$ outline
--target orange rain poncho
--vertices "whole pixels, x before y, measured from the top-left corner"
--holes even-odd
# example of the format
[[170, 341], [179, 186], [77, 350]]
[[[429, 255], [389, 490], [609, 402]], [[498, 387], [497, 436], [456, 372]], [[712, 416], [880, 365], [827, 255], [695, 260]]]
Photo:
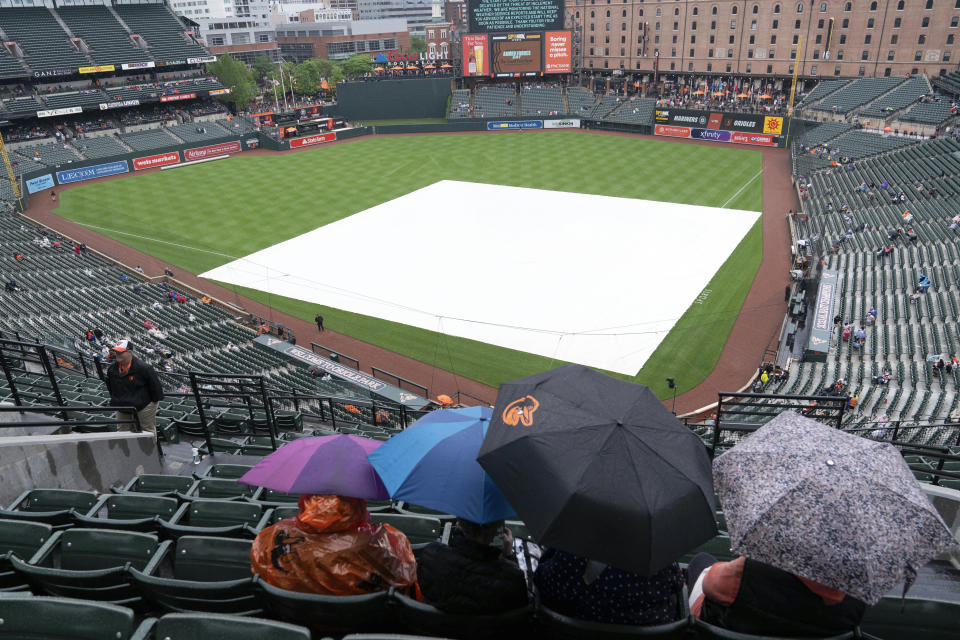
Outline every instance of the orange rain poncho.
[[287, 590], [328, 595], [358, 595], [394, 588], [405, 595], [421, 599], [417, 578], [417, 567], [411, 546], [405, 535], [389, 525], [377, 525], [370, 523], [365, 500], [332, 495], [302, 495], [299, 500], [299, 514], [264, 529], [256, 538], [251, 548], [251, 569], [268, 583]]

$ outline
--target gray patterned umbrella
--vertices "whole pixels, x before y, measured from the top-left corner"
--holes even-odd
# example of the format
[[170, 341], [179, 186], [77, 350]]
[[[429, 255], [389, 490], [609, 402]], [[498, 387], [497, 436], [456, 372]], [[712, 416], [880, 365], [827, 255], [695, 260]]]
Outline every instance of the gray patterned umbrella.
[[892, 445], [854, 436], [791, 412], [786, 411], [714, 461], [714, 483], [724, 510], [734, 552], [839, 590], [872, 605], [902, 580], [912, 581], [919, 566], [957, 543], [955, 539], [926, 497], [899, 452]]

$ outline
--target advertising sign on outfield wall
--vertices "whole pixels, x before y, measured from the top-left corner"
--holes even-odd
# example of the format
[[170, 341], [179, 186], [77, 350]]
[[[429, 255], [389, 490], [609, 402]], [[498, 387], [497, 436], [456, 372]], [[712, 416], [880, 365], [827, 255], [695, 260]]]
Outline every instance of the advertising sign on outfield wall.
[[739, 144], [745, 144], [776, 147], [778, 142], [777, 136], [766, 134], [752, 133], [719, 129], [697, 128], [657, 124], [654, 128], [654, 134], [663, 136], [683, 138], [688, 138], [718, 142], [731, 142]]
[[56, 172], [56, 176], [58, 184], [65, 184], [103, 177], [129, 172], [129, 167], [126, 161], [117, 161], [113, 162]]
[[237, 153], [242, 151], [241, 143], [237, 141], [228, 142], [196, 148], [188, 149], [184, 151], [184, 157], [186, 161], [192, 161], [232, 153]]
[[50, 188], [54, 186], [54, 181], [51, 174], [47, 174], [30, 179], [26, 181], [28, 193], [32, 194], [38, 191]]
[[295, 148], [328, 142], [336, 140], [336, 132], [329, 132], [300, 138], [290, 139], [289, 141], [291, 148]]
[[133, 166], [135, 171], [172, 165], [180, 163], [180, 155], [178, 151], [174, 151], [165, 153], [133, 159]]
[[566, 128], [581, 128], [581, 123], [580, 119], [559, 119], [555, 120], [543, 120], [543, 127], [547, 129]]
[[522, 121], [492, 121], [487, 123], [487, 129], [492, 131], [501, 130], [539, 129], [544, 127], [542, 120], [524, 120]]

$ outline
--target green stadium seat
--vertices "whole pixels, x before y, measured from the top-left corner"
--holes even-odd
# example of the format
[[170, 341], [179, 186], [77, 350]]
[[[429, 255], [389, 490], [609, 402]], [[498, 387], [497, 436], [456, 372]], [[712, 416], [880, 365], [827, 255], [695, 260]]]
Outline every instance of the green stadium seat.
[[196, 480], [190, 490], [179, 497], [186, 499], [192, 499], [199, 498], [204, 499], [237, 500], [244, 498], [256, 499], [261, 488], [239, 483], [236, 479], [203, 478]]
[[370, 513], [371, 522], [378, 524], [389, 524], [406, 535], [411, 544], [420, 544], [440, 541], [445, 533], [445, 525], [438, 519], [426, 516], [409, 514], [378, 513]]
[[69, 598], [41, 597], [25, 594], [4, 594], [0, 599], [0, 640], [129, 640], [133, 635], [135, 627], [134, 613], [131, 609], [110, 604]]
[[[692, 628], [695, 638], [705, 640], [785, 640], [785, 637], [773, 635], [759, 635], [743, 633], [732, 631], [715, 626], [694, 618]], [[845, 633], [821, 639], [824, 640], [852, 640], [855, 638], [867, 638], [857, 630]]]
[[368, 631], [387, 631], [395, 628], [396, 622], [392, 615], [391, 598], [387, 591], [355, 596], [332, 596], [294, 592], [270, 585], [257, 576], [255, 580], [262, 599], [271, 616], [296, 624], [303, 625], [320, 634], [326, 634]]
[[21, 591], [29, 587], [20, 575], [15, 572], [10, 561], [10, 556], [15, 555], [21, 559], [30, 559], [53, 534], [53, 528], [49, 525], [43, 523], [0, 519], [0, 592]]
[[955, 640], [960, 637], [960, 603], [929, 599], [890, 597], [883, 597], [876, 605], [868, 608], [860, 627], [865, 632], [886, 640], [915, 640], [919, 638], [936, 638], [940, 640]]
[[176, 498], [131, 493], [123, 495], [107, 495], [102, 497], [87, 514], [74, 516], [75, 525], [86, 527], [120, 529], [152, 533], [159, 531], [161, 520], [171, 520], [180, 505]]
[[502, 637], [526, 637], [533, 622], [533, 606], [489, 615], [471, 615], [447, 613], [428, 604], [395, 594], [393, 600], [395, 615], [402, 629], [413, 633], [441, 637], [453, 634], [462, 639]]
[[17, 572], [24, 576], [35, 592], [62, 597], [75, 597], [137, 607], [141, 600], [129, 581], [127, 566], [149, 571], [170, 542], [159, 543], [155, 536], [135, 532], [98, 529], [75, 529], [56, 532], [27, 563], [14, 556], [10, 560]]
[[122, 489], [112, 489], [116, 493], [145, 493], [162, 496], [174, 496], [188, 493], [196, 480], [188, 476], [180, 476], [156, 474], [143, 474], [133, 478]]
[[186, 535], [204, 535], [228, 537], [252, 538], [268, 524], [271, 515], [269, 509], [265, 509], [260, 505], [247, 502], [224, 500], [194, 500], [181, 505], [169, 521], [160, 522], [166, 537], [175, 538]]
[[206, 472], [197, 477], [228, 479], [238, 479], [251, 469], [252, 465], [220, 464], [213, 464], [204, 471]]
[[74, 515], [87, 513], [97, 501], [97, 496], [95, 492], [61, 489], [34, 489], [23, 492], [6, 510], [0, 510], [0, 518], [7, 519], [22, 519], [46, 523], [58, 528], [64, 528], [70, 526]]
[[176, 548], [167, 547], [150, 574], [134, 569], [130, 572], [132, 581], [145, 600], [155, 609], [165, 612], [207, 612], [240, 615], [260, 615], [263, 609], [256, 596], [250, 562], [251, 541], [208, 536], [183, 536], [177, 540]]
[[218, 640], [222, 639], [237, 640], [310, 640], [311, 634], [307, 628], [270, 620], [245, 618], [227, 615], [172, 613], [158, 619], [152, 618], [144, 621], [131, 640]]
[[560, 639], [577, 639], [588, 638], [601, 640], [605, 639], [654, 638], [665, 640], [679, 640], [689, 638], [690, 617], [686, 616], [675, 622], [666, 624], [646, 627], [642, 626], [607, 624], [584, 621], [560, 614], [540, 605], [537, 611], [537, 618], [544, 637]]

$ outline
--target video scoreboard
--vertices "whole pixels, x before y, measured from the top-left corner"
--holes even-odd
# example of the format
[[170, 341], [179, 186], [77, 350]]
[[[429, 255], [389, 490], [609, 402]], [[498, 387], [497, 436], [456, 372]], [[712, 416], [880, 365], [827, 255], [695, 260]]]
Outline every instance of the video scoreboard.
[[541, 76], [545, 74], [568, 73], [572, 72], [572, 32], [564, 29], [564, 0], [470, 0], [468, 10], [469, 33], [462, 37], [462, 67], [464, 76], [483, 76], [500, 78]]

